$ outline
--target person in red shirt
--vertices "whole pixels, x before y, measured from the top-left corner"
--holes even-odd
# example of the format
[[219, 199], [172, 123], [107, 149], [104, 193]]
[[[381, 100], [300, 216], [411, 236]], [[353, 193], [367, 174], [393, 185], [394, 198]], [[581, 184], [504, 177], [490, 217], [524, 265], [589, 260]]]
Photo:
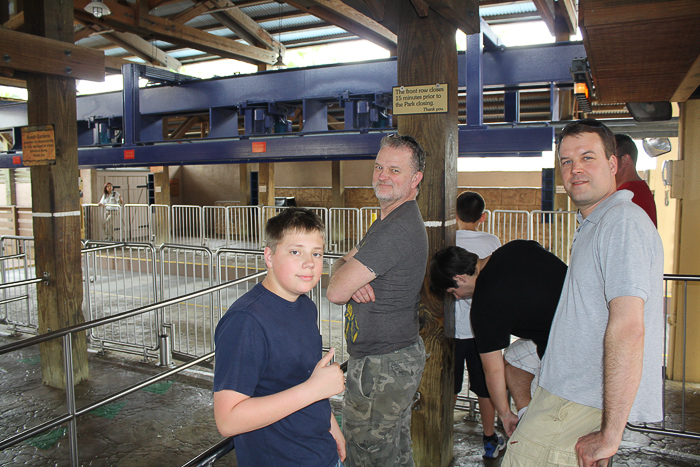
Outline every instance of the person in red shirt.
[[657, 225], [657, 213], [653, 195], [647, 184], [638, 174], [636, 167], [638, 152], [636, 145], [630, 136], [623, 134], [615, 134], [616, 146], [615, 155], [618, 162], [618, 168], [615, 178], [616, 178], [617, 190], [630, 190], [634, 195], [632, 201], [643, 209], [644, 209], [656, 227]]

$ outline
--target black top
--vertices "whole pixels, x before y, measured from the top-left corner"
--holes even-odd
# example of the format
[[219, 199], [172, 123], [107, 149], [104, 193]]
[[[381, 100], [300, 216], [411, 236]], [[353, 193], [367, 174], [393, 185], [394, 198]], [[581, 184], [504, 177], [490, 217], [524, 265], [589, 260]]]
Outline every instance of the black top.
[[561, 260], [534, 241], [516, 240], [510, 242], [493, 252], [488, 262], [481, 271], [477, 279], [471, 307], [471, 321], [479, 353], [486, 353], [506, 348], [510, 345], [511, 335], [533, 340], [537, 346], [538, 355], [542, 358], [545, 351], [552, 321], [557, 307], [566, 273], [567, 267]]

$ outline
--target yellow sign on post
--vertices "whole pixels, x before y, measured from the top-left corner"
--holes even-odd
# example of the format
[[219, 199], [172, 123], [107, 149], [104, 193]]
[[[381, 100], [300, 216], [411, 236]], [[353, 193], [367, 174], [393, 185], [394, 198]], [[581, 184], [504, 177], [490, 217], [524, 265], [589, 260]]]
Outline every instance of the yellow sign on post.
[[56, 158], [56, 151], [54, 129], [52, 125], [46, 125], [42, 126], [31, 126], [21, 128], [22, 138], [22, 163], [26, 166], [34, 166], [55, 164]]
[[393, 115], [400, 115], [430, 113], [444, 113], [448, 112], [447, 84], [436, 84], [432, 85], [408, 86], [401, 86], [393, 87]]

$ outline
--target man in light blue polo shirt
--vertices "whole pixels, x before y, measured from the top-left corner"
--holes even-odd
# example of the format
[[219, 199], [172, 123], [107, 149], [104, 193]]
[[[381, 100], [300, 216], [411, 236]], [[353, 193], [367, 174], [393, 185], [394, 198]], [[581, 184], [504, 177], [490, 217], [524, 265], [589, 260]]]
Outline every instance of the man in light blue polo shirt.
[[658, 232], [645, 212], [631, 201], [632, 193], [626, 190], [616, 191], [615, 175], [617, 167], [614, 136], [606, 126], [595, 120], [587, 119], [569, 124], [561, 131], [558, 150], [565, 189], [579, 210], [579, 226], [574, 237], [569, 268], [551, 330], [548, 346], [543, 361], [539, 385], [532, 401], [508, 445], [508, 450], [502, 466], [581, 466], [606, 465], [609, 458], [617, 452], [627, 421], [657, 422], [662, 419], [663, 314], [662, 310], [663, 250]]

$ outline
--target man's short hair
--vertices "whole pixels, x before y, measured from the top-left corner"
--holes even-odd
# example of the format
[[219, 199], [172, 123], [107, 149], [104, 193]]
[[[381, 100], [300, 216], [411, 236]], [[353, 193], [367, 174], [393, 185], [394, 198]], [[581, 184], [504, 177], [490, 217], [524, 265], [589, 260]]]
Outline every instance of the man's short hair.
[[618, 157], [622, 157], [626, 154], [629, 154], [632, 160], [634, 165], [636, 166], [638, 155], [638, 150], [636, 145], [631, 137], [625, 134], [615, 134], [616, 147], [615, 154]]
[[482, 196], [475, 192], [466, 191], [460, 194], [457, 199], [456, 208], [457, 217], [464, 223], [472, 223], [478, 221], [484, 213], [485, 207], [485, 202]]
[[471, 276], [475, 275], [477, 262], [479, 258], [476, 254], [469, 252], [463, 248], [455, 246], [451, 246], [440, 250], [433, 255], [429, 265], [430, 289], [433, 294], [437, 296], [444, 295], [449, 288], [457, 288], [457, 284], [453, 277], [464, 274]]
[[426, 161], [426, 152], [422, 147], [412, 136], [395, 134], [389, 134], [380, 140], [380, 148], [389, 147], [396, 149], [408, 149], [411, 153], [413, 157], [412, 162], [414, 172], [424, 172]]
[[585, 133], [593, 133], [598, 135], [602, 141], [606, 158], [608, 159], [615, 154], [615, 138], [611, 130], [601, 122], [592, 118], [588, 118], [568, 123], [562, 130], [559, 135], [557, 150], [557, 156], [559, 154], [561, 143], [565, 137], [572, 136], [579, 136]]
[[265, 230], [266, 236], [266, 246], [274, 252], [278, 244], [283, 241], [285, 236], [294, 233], [312, 233], [317, 232], [321, 234], [325, 242], [325, 226], [320, 217], [308, 209], [295, 207], [290, 207], [285, 209], [267, 221]]

